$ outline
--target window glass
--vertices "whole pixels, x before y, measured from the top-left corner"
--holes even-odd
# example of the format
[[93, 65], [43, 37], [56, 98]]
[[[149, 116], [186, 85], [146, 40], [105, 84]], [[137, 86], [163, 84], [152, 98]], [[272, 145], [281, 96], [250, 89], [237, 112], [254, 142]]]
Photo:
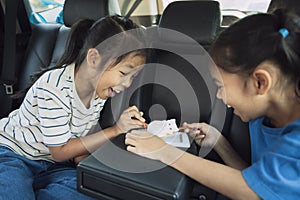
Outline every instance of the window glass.
[[55, 9], [53, 8], [60, 6], [58, 7], [62, 7], [64, 3], [65, 0], [53, 0], [49, 1], [45, 0], [29, 0], [31, 7], [34, 12], [40, 12], [45, 11], [51, 9]]
[[31, 23], [35, 24], [40, 23], [63, 23], [61, 14], [65, 0], [29, 0], [29, 2], [31, 6], [32, 12], [30, 15], [30, 19]]

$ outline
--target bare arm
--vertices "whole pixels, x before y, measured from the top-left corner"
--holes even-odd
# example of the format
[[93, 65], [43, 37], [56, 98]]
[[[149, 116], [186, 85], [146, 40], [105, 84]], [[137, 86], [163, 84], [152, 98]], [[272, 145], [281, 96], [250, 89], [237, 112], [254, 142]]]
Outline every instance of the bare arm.
[[[189, 133], [195, 140], [195, 142], [201, 146], [200, 153], [203, 158], [210, 150], [214, 149], [228, 166], [241, 170], [247, 167], [248, 165], [239, 155], [233, 148], [231, 145], [223, 135], [215, 128], [205, 123], [198, 123], [186, 124], [186, 122], [183, 126], [184, 129], [185, 127], [185, 131]], [[201, 151], [203, 147], [204, 151]]]
[[118, 121], [114, 126], [110, 127], [98, 132], [79, 138], [75, 138], [71, 139], [65, 144], [61, 146], [49, 147], [50, 153], [52, 154], [52, 158], [56, 161], [63, 161], [68, 160], [74, 158], [78, 161], [82, 159], [87, 155], [99, 148], [101, 144], [124, 132], [126, 132], [130, 129], [135, 128], [142, 127], [145, 120], [142, 116], [144, 114], [140, 112], [136, 106], [132, 106], [123, 111]]
[[153, 159], [159, 160], [164, 163], [171, 166], [192, 178], [198, 182], [233, 199], [259, 199], [255, 192], [251, 190], [245, 181], [240, 170], [214, 162], [205, 159], [188, 153], [172, 146], [166, 144], [163, 140], [144, 131], [133, 131], [129, 134], [126, 134], [126, 138], [125, 143], [128, 145], [127, 150], [140, 155]]
[[[201, 158], [185, 152], [177, 152], [183, 154], [175, 162], [171, 163], [170, 167], [171, 166], [206, 186], [211, 188], [216, 191], [225, 195], [232, 199], [260, 199], [250, 188], [245, 181], [240, 170], [235, 169], [224, 165]], [[162, 162], [164, 159], [164, 154], [162, 154]], [[173, 147], [175, 152], [179, 150]]]
[[249, 164], [245, 162], [233, 148], [230, 143], [229, 143], [225, 137], [221, 136], [218, 141], [214, 148], [214, 149], [222, 159], [227, 165], [236, 169], [240, 170], [244, 169], [249, 166]]
[[49, 147], [50, 153], [51, 153], [54, 160], [59, 162], [86, 155], [90, 154], [92, 152], [97, 149], [100, 145], [104, 143], [110, 139], [116, 136], [120, 133], [120, 131], [117, 126], [113, 126], [113, 127], [108, 128], [93, 134], [91, 134], [81, 138], [77, 138], [71, 139], [65, 144], [61, 146], [51, 147]]

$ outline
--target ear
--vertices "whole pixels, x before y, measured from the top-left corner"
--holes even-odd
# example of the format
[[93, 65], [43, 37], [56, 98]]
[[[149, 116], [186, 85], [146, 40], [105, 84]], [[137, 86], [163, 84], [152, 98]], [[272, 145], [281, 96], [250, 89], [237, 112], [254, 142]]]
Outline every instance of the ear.
[[268, 70], [258, 68], [253, 72], [253, 76], [255, 83], [256, 93], [260, 95], [262, 95], [268, 92], [271, 87], [272, 83], [272, 77]]
[[97, 67], [100, 63], [101, 61], [101, 57], [98, 50], [94, 48], [92, 48], [88, 50], [86, 58], [87, 59], [87, 63], [91, 66]]

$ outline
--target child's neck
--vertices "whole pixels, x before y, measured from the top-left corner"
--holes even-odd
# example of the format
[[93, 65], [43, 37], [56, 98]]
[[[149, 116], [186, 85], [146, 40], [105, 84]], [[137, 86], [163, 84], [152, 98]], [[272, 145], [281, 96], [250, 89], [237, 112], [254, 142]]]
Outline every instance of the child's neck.
[[276, 104], [270, 107], [268, 114], [267, 112], [267, 117], [271, 118], [270, 119], [270, 124], [275, 127], [278, 128], [284, 127], [285, 126], [295, 121], [300, 118], [300, 102], [296, 100], [294, 101], [288, 100], [290, 101], [286, 101], [280, 104]]
[[84, 78], [86, 77], [77, 76], [77, 70], [75, 73], [75, 86], [77, 94], [79, 97], [81, 101], [87, 109], [90, 107], [91, 100], [93, 97], [95, 90], [93, 86], [92, 85], [91, 86], [89, 81]]

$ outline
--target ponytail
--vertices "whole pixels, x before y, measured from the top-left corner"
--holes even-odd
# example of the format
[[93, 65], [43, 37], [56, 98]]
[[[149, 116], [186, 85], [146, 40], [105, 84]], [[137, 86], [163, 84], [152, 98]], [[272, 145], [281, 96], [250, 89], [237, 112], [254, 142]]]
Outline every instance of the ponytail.
[[58, 66], [68, 65], [74, 62], [77, 58], [84, 44], [86, 38], [88, 34], [90, 27], [94, 24], [95, 20], [89, 19], [84, 19], [79, 21], [73, 25], [67, 43], [65, 50], [62, 56], [58, 62], [57, 65]]
[[294, 83], [296, 85], [295, 89], [297, 97], [300, 97], [300, 54], [300, 17], [295, 15], [296, 14], [291, 13], [284, 9], [277, 9], [272, 14], [277, 18], [278, 24], [278, 29], [279, 37], [281, 37], [281, 49], [284, 54], [286, 58], [286, 62], [277, 61], [282, 70], [288, 71], [288, 76]]
[[249, 76], [256, 68], [259, 64], [265, 61], [269, 61], [275, 64], [290, 83], [296, 85], [296, 95], [300, 98], [300, 18], [294, 14], [290, 13], [286, 10], [282, 9], [278, 9], [271, 13], [265, 13], [250, 15], [238, 21], [222, 32], [221, 33], [212, 45], [210, 49], [210, 54], [217, 66], [230, 73], [235, 73], [244, 76]]

